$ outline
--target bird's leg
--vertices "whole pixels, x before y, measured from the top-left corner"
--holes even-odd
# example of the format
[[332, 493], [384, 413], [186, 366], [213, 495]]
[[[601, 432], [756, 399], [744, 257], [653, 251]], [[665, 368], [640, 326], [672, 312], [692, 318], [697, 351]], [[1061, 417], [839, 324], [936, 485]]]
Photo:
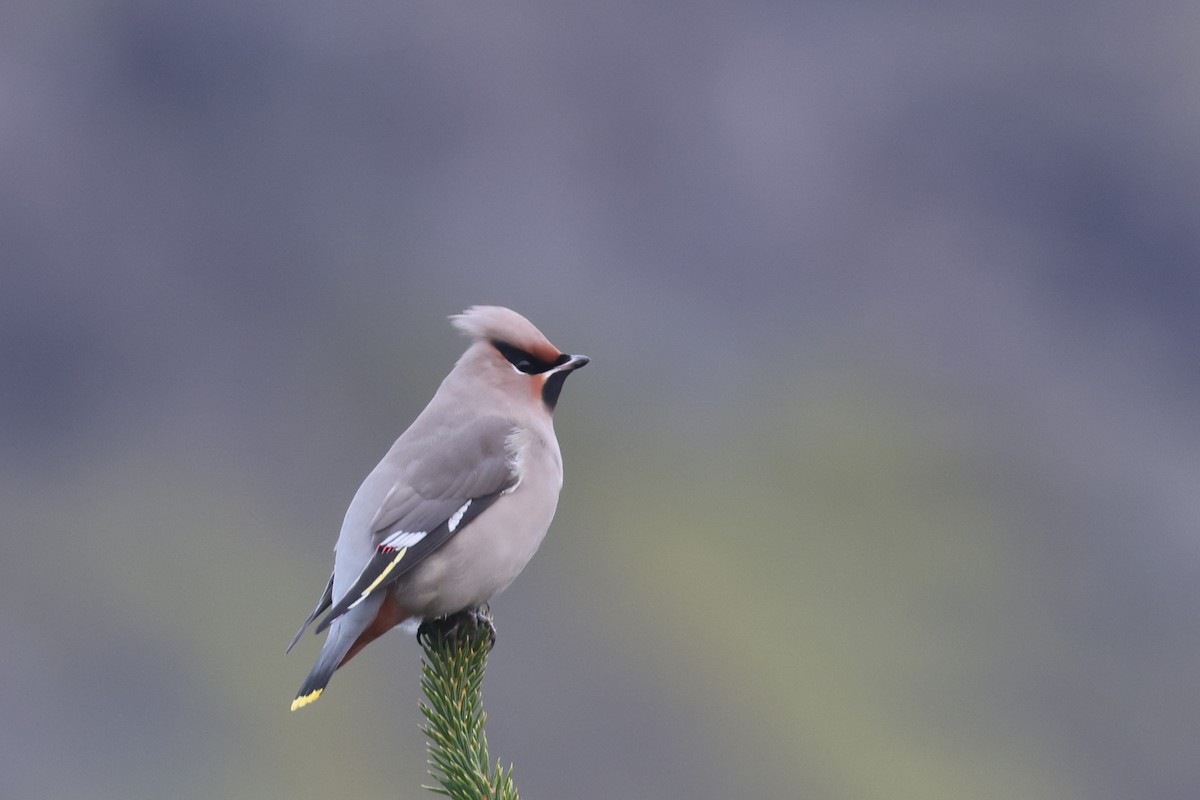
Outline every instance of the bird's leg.
[[466, 609], [446, 616], [424, 620], [418, 628], [417, 636], [419, 641], [436, 638], [441, 638], [447, 641], [455, 641], [460, 635], [473, 634], [481, 628], [486, 629], [488, 640], [488, 650], [494, 647], [496, 640], [495, 628], [490, 615], [490, 610], [486, 605], [479, 608]]
[[490, 612], [490, 607], [486, 605], [479, 608], [471, 609], [465, 613], [471, 624], [474, 629], [484, 628], [487, 634], [489, 651], [494, 648], [496, 641], [496, 630]]

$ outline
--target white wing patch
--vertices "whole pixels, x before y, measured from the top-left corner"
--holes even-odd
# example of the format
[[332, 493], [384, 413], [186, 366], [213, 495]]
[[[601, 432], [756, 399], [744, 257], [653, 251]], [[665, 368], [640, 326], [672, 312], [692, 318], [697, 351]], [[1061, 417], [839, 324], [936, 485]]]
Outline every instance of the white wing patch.
[[468, 500], [465, 504], [456, 511], [448, 520], [448, 528], [449, 532], [453, 533], [460, 523], [465, 513], [471, 504], [472, 500]]
[[394, 533], [382, 542], [383, 545], [397, 549], [411, 547], [419, 542], [426, 537], [427, 532], [409, 532], [401, 530]]

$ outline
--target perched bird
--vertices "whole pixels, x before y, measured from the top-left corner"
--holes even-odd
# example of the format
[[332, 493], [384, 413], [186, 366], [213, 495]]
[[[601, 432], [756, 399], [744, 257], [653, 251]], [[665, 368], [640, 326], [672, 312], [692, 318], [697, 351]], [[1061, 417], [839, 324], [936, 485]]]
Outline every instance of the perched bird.
[[289, 646], [289, 653], [311, 622], [328, 609], [316, 632], [329, 629], [322, 651], [291, 706], [292, 711], [314, 701], [325, 689], [333, 673], [372, 641], [398, 625], [414, 628], [423, 620], [479, 607], [509, 585], [532, 557], [552, 522], [563, 481], [561, 457], [551, 418], [567, 375], [590, 362], [586, 356], [562, 354], [527, 318], [498, 306], [474, 306], [450, 321], [473, 340], [428, 404], [360, 486], [347, 510], [335, 548], [334, 571], [318, 603]]

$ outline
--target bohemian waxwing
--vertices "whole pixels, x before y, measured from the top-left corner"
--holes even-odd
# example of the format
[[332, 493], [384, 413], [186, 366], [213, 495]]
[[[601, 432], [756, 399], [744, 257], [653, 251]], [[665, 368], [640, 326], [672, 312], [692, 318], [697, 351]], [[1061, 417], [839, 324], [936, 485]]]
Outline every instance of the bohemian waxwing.
[[430, 402], [364, 481], [348, 507], [335, 548], [334, 571], [317, 605], [289, 646], [289, 652], [312, 621], [329, 608], [315, 632], [330, 629], [321, 653], [292, 704], [292, 711], [312, 702], [322, 693], [333, 673], [369, 643], [400, 623], [413, 630], [423, 620], [479, 607], [510, 584], [536, 551], [553, 519], [562, 482], [561, 457], [551, 418], [566, 376], [589, 361], [585, 356], [563, 354], [526, 318], [504, 307], [475, 306], [450, 320], [472, 340]]

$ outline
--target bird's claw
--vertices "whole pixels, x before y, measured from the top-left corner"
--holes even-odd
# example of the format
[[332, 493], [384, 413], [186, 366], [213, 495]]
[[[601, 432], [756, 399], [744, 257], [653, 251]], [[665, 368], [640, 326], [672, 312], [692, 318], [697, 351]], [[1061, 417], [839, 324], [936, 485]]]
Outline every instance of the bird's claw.
[[481, 627], [486, 630], [489, 651], [495, 646], [496, 632], [488, 606], [468, 609], [445, 616], [424, 620], [418, 628], [417, 637], [422, 644], [439, 638], [449, 642], [457, 640], [459, 636], [475, 634]]

